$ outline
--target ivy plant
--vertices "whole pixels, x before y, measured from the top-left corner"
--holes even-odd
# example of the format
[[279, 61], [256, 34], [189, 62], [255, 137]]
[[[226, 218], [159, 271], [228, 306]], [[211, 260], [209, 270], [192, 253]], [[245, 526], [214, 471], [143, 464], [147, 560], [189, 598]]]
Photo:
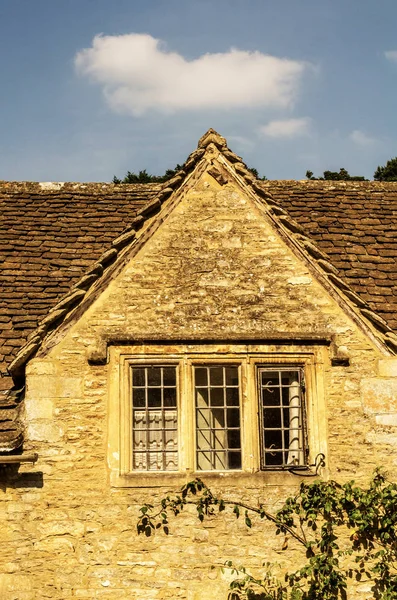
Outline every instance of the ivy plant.
[[268, 600], [346, 600], [354, 582], [368, 583], [374, 600], [397, 600], [397, 484], [389, 481], [383, 470], [377, 469], [368, 487], [362, 487], [353, 481], [343, 484], [332, 481], [316, 481], [312, 483], [301, 483], [296, 495], [288, 497], [280, 510], [273, 514], [263, 504], [251, 505], [242, 501], [217, 495], [199, 478], [183, 486], [177, 494], [164, 496], [157, 506], [146, 504], [141, 507], [136, 531], [149, 537], [157, 530], [161, 530], [168, 536], [170, 516], [177, 517], [187, 505], [195, 505], [199, 522], [228, 510], [238, 519], [243, 519], [248, 529], [266, 520], [274, 525], [274, 534], [283, 536], [282, 550], [288, 552], [291, 537], [302, 550], [302, 565], [298, 569], [286, 572], [280, 578], [278, 566], [267, 562], [262, 564], [262, 574], [260, 578], [252, 576], [244, 566], [237, 566], [228, 560], [224, 565], [236, 575], [230, 586], [229, 599]]

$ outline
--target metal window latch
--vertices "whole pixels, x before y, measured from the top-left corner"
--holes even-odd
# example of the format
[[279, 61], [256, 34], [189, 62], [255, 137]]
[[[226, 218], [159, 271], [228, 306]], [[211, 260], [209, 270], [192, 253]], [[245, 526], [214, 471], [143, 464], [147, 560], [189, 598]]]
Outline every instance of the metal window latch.
[[318, 477], [320, 469], [326, 467], [325, 454], [323, 453], [318, 453], [315, 458], [314, 463], [307, 465], [308, 471], [304, 472], [303, 470], [295, 470], [292, 468], [287, 470], [293, 474], [298, 475], [302, 477]]

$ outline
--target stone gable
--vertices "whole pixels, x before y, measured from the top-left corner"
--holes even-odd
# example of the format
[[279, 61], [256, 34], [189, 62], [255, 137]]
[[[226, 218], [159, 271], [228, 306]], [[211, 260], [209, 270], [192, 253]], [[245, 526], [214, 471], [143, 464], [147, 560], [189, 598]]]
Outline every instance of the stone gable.
[[123, 335], [128, 341], [147, 339], [230, 339], [303, 338], [318, 335], [328, 339], [342, 331], [357, 334], [357, 330], [334, 299], [321, 286], [311, 265], [294, 254], [260, 208], [234, 183], [221, 186], [206, 172], [184, 196], [118, 276], [108, 286], [74, 327], [61, 346], [73, 344], [75, 350], [91, 341], [93, 347], [102, 340], [120, 340]]

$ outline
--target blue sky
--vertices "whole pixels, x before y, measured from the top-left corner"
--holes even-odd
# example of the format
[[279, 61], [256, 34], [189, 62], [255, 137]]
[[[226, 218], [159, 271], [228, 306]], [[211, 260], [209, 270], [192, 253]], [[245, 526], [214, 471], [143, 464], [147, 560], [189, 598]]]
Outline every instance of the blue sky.
[[324, 169], [348, 168], [349, 172], [371, 178], [376, 166], [397, 155], [397, 0], [49, 0], [0, 0], [0, 179], [48, 181], [110, 181], [112, 176], [145, 169], [158, 175], [184, 161], [208, 127], [213, 127], [226, 137], [230, 148], [242, 156], [246, 163], [272, 179], [304, 179], [307, 168], [320, 175]]

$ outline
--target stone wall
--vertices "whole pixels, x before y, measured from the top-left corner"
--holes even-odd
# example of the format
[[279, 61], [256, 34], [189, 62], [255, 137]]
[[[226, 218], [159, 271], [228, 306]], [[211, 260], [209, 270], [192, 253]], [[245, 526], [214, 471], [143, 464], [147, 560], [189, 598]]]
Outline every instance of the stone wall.
[[[172, 211], [162, 210], [163, 225], [156, 227], [156, 216], [139, 235], [154, 231], [145, 244], [78, 320], [51, 340], [48, 349], [27, 366], [26, 417], [26, 449], [38, 452], [40, 461], [34, 466], [24, 465], [1, 481], [0, 498], [0, 598], [15, 600], [86, 598], [168, 600], [216, 600], [227, 597], [229, 574], [218, 569], [228, 558], [255, 571], [262, 560], [274, 560], [282, 565], [299, 564], [299, 552], [292, 544], [287, 553], [281, 550], [283, 540], [269, 535], [270, 527], [247, 528], [227, 515], [200, 524], [189, 511], [170, 525], [170, 536], [138, 537], [135, 531], [138, 508], [143, 502], [155, 501], [173, 487], [118, 487], [111, 485], [108, 452], [110, 389], [113, 376], [108, 364], [90, 364], [106, 343], [133, 344], [134, 340], [226, 340], [278, 338], [287, 340], [275, 346], [279, 352], [288, 349], [287, 342], [311, 337], [334, 340], [349, 358], [342, 366], [331, 366], [332, 343], [326, 346], [328, 358], [323, 365], [328, 426], [319, 433], [328, 443], [326, 477], [367, 481], [376, 465], [386, 466], [394, 478], [397, 474], [396, 447], [396, 359], [388, 359], [341, 306], [338, 296], [321, 286], [312, 267], [281, 238], [260, 208], [233, 183], [220, 185], [206, 172], [189, 189]], [[268, 483], [254, 474], [247, 476], [242, 489], [240, 477], [214, 480], [214, 487], [229, 497], [242, 497], [254, 503], [260, 496], [273, 511], [299, 483], [298, 476], [272, 476]]]

